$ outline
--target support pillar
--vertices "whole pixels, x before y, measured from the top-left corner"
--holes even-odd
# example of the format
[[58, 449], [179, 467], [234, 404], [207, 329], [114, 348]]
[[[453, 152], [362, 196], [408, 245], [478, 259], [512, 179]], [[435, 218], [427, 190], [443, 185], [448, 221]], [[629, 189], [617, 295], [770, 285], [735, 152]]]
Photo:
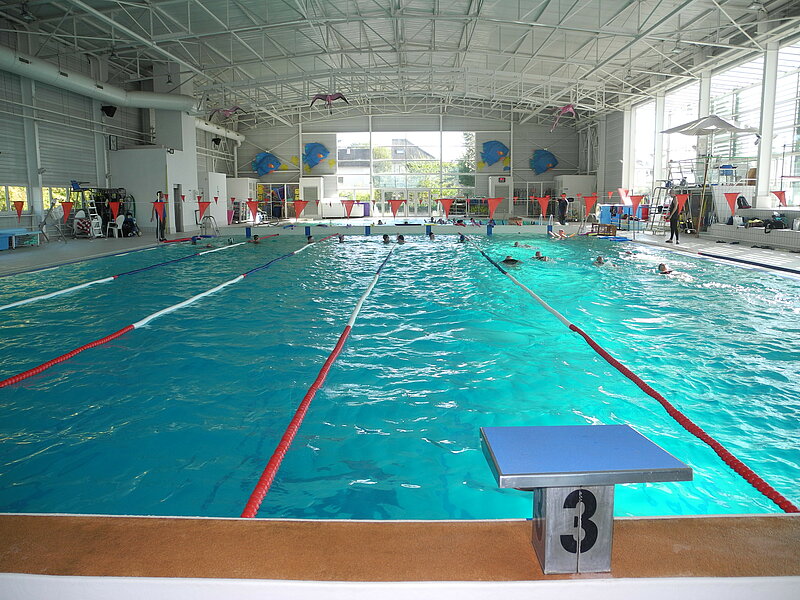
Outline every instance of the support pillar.
[[659, 185], [663, 185], [663, 181], [666, 177], [665, 173], [664, 154], [664, 136], [660, 133], [664, 128], [665, 104], [665, 95], [662, 91], [656, 94], [655, 103], [655, 119], [654, 152], [653, 179], [653, 187]]
[[760, 127], [761, 140], [759, 146], [757, 169], [756, 192], [754, 208], [768, 208], [773, 205], [775, 198], [770, 196], [770, 184], [772, 160], [775, 102], [778, 60], [778, 42], [770, 42], [766, 44], [763, 76]]

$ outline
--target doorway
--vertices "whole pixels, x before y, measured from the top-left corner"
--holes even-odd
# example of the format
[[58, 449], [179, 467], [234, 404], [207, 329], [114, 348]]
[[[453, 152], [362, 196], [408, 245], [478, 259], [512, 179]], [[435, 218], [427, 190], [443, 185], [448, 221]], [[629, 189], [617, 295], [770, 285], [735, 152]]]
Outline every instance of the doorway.
[[183, 217], [183, 200], [181, 199], [182, 189], [182, 185], [178, 185], [173, 188], [173, 197], [175, 233], [184, 232]]

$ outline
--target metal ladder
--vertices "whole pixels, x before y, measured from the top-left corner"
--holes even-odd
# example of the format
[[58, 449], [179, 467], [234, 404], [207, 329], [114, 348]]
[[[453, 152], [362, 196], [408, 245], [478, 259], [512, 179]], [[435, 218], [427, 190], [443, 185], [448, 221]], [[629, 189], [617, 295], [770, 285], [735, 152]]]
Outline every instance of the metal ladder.
[[218, 225], [214, 216], [210, 215], [205, 215], [202, 220], [200, 226], [200, 231], [201, 235], [209, 235], [220, 236], [220, 231]]
[[[74, 230], [75, 213], [79, 210], [83, 209], [86, 213], [86, 217], [90, 222], [90, 229], [87, 235], [90, 238], [99, 238], [104, 237], [102, 229], [102, 219], [98, 212], [93, 198], [91, 193], [87, 201], [86, 193], [88, 190], [81, 188], [79, 182], [73, 181], [68, 189], [68, 200], [73, 202], [73, 209], [67, 223], [72, 225]], [[78, 201], [80, 197], [80, 208]]]
[[60, 206], [54, 201], [38, 225], [40, 233], [49, 244], [50, 239], [46, 231], [48, 225], [54, 228], [57, 233], [60, 240], [66, 242], [67, 240], [62, 228], [63, 222], [63, 217], [57, 218], [54, 213], [54, 209]]

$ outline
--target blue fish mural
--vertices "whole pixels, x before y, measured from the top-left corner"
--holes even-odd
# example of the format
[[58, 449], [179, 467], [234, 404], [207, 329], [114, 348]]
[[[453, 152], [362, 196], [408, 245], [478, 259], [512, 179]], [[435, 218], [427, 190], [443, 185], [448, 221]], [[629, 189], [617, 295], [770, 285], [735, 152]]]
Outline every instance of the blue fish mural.
[[508, 156], [509, 148], [499, 141], [489, 141], [483, 143], [483, 150], [481, 153], [481, 159], [487, 166], [491, 165]]
[[266, 152], [258, 153], [251, 164], [253, 170], [260, 176], [268, 174], [280, 168], [282, 163], [275, 155]]
[[304, 164], [308, 165], [312, 169], [329, 155], [329, 150], [323, 145], [319, 143], [306, 143], [302, 159]]
[[546, 150], [539, 149], [534, 151], [532, 159], [530, 161], [530, 166], [537, 176], [558, 165], [558, 161], [554, 154]]

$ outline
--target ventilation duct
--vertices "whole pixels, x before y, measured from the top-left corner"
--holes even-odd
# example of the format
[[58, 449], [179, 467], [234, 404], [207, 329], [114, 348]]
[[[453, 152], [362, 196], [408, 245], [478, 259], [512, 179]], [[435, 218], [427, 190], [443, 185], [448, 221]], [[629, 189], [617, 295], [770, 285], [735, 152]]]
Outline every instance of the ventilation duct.
[[[186, 112], [193, 112], [197, 110], [197, 103], [193, 97], [179, 94], [169, 94], [139, 91], [127, 91], [115, 86], [99, 82], [83, 74], [63, 70], [55, 65], [34, 57], [17, 52], [4, 46], [0, 46], [0, 69], [27, 78], [86, 96], [100, 101], [107, 105], [149, 109], [170, 110]], [[236, 141], [239, 146], [245, 137], [238, 133], [197, 118], [195, 127]]]

